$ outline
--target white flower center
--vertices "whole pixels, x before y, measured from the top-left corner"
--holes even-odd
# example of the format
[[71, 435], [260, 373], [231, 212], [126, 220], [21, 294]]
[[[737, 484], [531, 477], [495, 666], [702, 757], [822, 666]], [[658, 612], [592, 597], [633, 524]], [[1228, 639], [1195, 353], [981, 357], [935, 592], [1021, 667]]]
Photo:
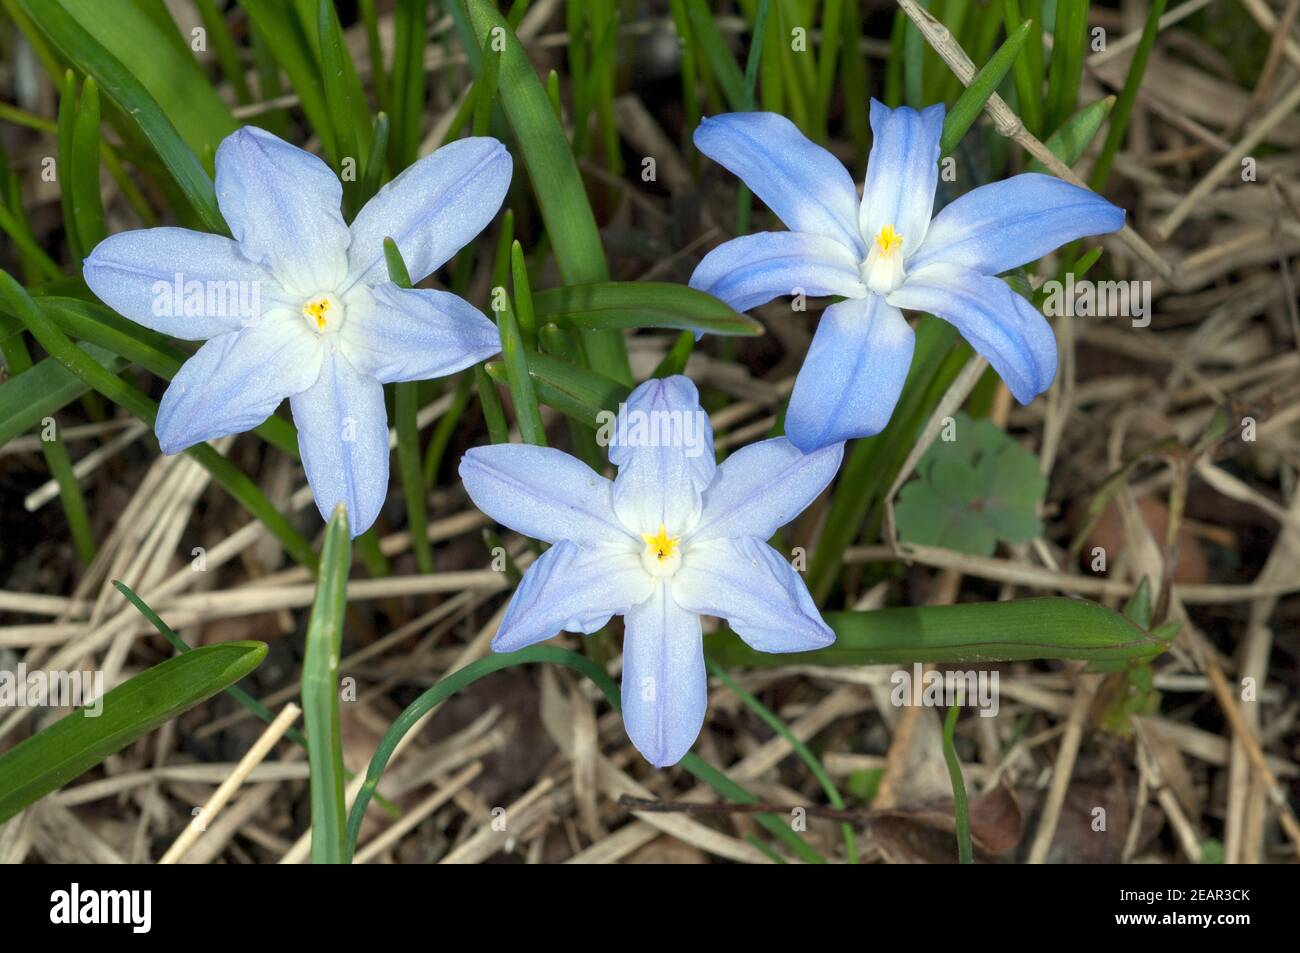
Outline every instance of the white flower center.
[[339, 329], [345, 317], [347, 309], [331, 292], [321, 292], [311, 296], [302, 306], [301, 314], [311, 328], [318, 334], [334, 333]]
[[641, 535], [646, 545], [641, 555], [643, 567], [654, 577], [671, 577], [681, 567], [682, 555], [679, 536], [669, 536], [666, 527], [661, 524], [657, 533], [646, 533]]
[[861, 278], [871, 291], [877, 294], [887, 295], [901, 285], [905, 276], [902, 247], [905, 239], [890, 225], [885, 225], [875, 238], [867, 257], [860, 270]]

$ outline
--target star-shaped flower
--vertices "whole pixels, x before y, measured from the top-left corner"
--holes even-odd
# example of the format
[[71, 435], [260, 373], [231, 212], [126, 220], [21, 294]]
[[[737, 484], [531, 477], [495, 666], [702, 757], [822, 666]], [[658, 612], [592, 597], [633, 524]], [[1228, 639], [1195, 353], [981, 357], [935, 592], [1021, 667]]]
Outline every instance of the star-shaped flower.
[[402, 253], [413, 283], [425, 278], [474, 238], [496, 214], [508, 189], [513, 163], [501, 143], [491, 138], [467, 138], [450, 143], [406, 169], [373, 197], [348, 226], [341, 215], [342, 184], [323, 161], [259, 128], [244, 127], [227, 137], [216, 152], [216, 194], [234, 239], [170, 226], [120, 233], [99, 243], [84, 262], [84, 279], [99, 298], [122, 315], [172, 337], [206, 341], [181, 367], [162, 399], [154, 428], [163, 452], [171, 455], [197, 443], [254, 428], [289, 397], [303, 463], [319, 510], [326, 520], [339, 503], [345, 504], [354, 536], [366, 530], [378, 515], [388, 488], [389, 438], [382, 384], [453, 374], [500, 351], [496, 326], [465, 300], [443, 291], [399, 288], [389, 280], [382, 242], [391, 236]]
[[622, 692], [623, 719], [633, 744], [655, 766], [675, 764], [697, 738], [707, 709], [707, 679], [702, 645], [701, 614], [723, 618], [751, 647], [764, 652], [806, 651], [825, 647], [834, 640], [797, 572], [766, 540], [809, 505], [834, 477], [843, 455], [840, 443], [804, 456], [784, 437], [747, 445], [716, 466], [711, 429], [692, 382], [679, 376], [640, 384], [620, 411], [608, 454], [619, 472], [612, 482], [560, 450], [508, 443], [468, 450], [459, 472], [474, 504], [498, 522], [553, 545], [526, 572], [492, 643], [496, 651], [514, 651], [564, 631], [592, 633], [617, 614], [625, 617]]
[[846, 298], [826, 309], [790, 399], [785, 425], [790, 440], [804, 451], [881, 431], [891, 418], [912, 358], [914, 335], [899, 309], [930, 312], [950, 322], [996, 370], [1022, 404], [1049, 388], [1057, 367], [1056, 341], [1044, 316], [995, 275], [1037, 259], [1068, 241], [1121, 229], [1125, 212], [1092, 192], [1047, 175], [1028, 173], [973, 189], [932, 216], [945, 107], [890, 109], [873, 99], [869, 113], [874, 138], [861, 202], [846, 169], [833, 155], [805, 138], [790, 121], [775, 113], [731, 113], [702, 121], [693, 138], [698, 148], [744, 181], [791, 230], [738, 237], [709, 252], [694, 272], [689, 285], [713, 294], [740, 312], [789, 293]]

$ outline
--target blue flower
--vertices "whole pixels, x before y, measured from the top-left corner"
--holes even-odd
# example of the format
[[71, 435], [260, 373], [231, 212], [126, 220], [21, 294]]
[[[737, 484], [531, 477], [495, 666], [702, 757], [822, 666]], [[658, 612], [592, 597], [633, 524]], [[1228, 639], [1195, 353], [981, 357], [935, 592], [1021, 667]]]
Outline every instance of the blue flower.
[[998, 372], [1022, 404], [1049, 388], [1057, 367], [1056, 343], [1047, 319], [995, 275], [1037, 259], [1068, 241], [1121, 229], [1125, 212], [1090, 191], [1047, 175], [1028, 173], [976, 188], [932, 216], [944, 107], [891, 110], [873, 99], [869, 113], [874, 137], [861, 203], [847, 171], [833, 155], [805, 138], [790, 121], [775, 113], [734, 113], [703, 120], [693, 136], [698, 148], [744, 181], [791, 230], [736, 237], [707, 254], [689, 282], [742, 312], [786, 293], [845, 297], [825, 311], [791, 397], [785, 424], [791, 442], [804, 451], [881, 431], [891, 418], [912, 358], [914, 335], [899, 309], [930, 312], [949, 321]]
[[740, 448], [719, 466], [715, 463], [712, 432], [693, 383], [682, 376], [643, 383], [627, 398], [610, 435], [610, 460], [619, 470], [612, 482], [560, 450], [508, 443], [471, 449], [461, 461], [460, 475], [474, 503], [494, 520], [552, 545], [524, 575], [492, 643], [496, 651], [514, 651], [564, 631], [590, 633], [602, 628], [614, 614], [625, 616], [622, 692], [623, 719], [632, 742], [647, 760], [661, 767], [681, 760], [699, 734], [708, 704], [700, 615], [722, 617], [752, 648], [769, 653], [824, 648], [834, 640], [797, 572], [766, 540], [809, 505], [833, 478], [842, 458], [842, 443], [804, 456], [784, 437]]
[[513, 163], [501, 143], [486, 137], [454, 141], [414, 164], [381, 189], [348, 226], [341, 216], [342, 184], [322, 160], [258, 128], [245, 127], [226, 138], [216, 152], [216, 194], [234, 239], [169, 226], [128, 232], [105, 238], [84, 261], [84, 280], [101, 300], [138, 324], [177, 338], [206, 341], [181, 367], [162, 400], [154, 427], [163, 453], [172, 454], [203, 441], [252, 429], [270, 416], [285, 397], [290, 399], [302, 460], [320, 513], [327, 519], [338, 504], [345, 504], [354, 536], [366, 530], [378, 515], [388, 488], [389, 438], [382, 385], [388, 382], [427, 379], [458, 371], [500, 351], [495, 325], [463, 299], [443, 291], [401, 289], [388, 280], [383, 240], [394, 238], [415, 283], [430, 274], [478, 234], [498, 211], [509, 184]]

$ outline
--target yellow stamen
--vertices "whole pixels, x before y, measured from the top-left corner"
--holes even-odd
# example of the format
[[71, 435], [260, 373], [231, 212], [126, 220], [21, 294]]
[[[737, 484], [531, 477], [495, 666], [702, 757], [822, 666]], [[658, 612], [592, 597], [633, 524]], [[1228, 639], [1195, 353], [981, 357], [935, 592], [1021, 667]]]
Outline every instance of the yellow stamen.
[[308, 302], [302, 309], [304, 317], [314, 320], [318, 331], [322, 331], [327, 323], [325, 315], [331, 308], [330, 299], [322, 297]]
[[659, 562], [663, 562], [673, 556], [677, 549], [680, 537], [669, 537], [665, 526], [661, 524], [657, 534], [646, 533], [641, 535], [646, 544], [648, 554], [653, 554]]
[[890, 256], [900, 249], [904, 241], [903, 237], [897, 232], [891, 224], [886, 224], [880, 231], [875, 240], [883, 256]]

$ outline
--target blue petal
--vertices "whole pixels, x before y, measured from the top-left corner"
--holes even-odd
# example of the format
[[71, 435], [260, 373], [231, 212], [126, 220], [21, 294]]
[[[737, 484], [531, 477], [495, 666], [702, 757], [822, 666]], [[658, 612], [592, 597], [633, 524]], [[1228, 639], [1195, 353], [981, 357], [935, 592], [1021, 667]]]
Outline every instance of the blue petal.
[[219, 206], [245, 257], [266, 266], [275, 278], [289, 291], [305, 299], [315, 293], [335, 290], [347, 272], [348, 229], [341, 215], [342, 187], [337, 177], [321, 159], [251, 125], [238, 130], [222, 141], [216, 152], [216, 190]]
[[84, 261], [82, 274], [88, 286], [109, 307], [139, 324], [169, 336], [191, 340], [205, 340], [235, 330], [258, 319], [262, 311], [292, 303], [265, 269], [243, 257], [236, 242], [221, 236], [173, 227], [161, 227], [119, 233], [102, 240]]
[[339, 332], [343, 350], [357, 369], [383, 383], [443, 377], [477, 363], [501, 351], [497, 327], [467, 301], [448, 292], [425, 289], [402, 289], [388, 281], [371, 289], [359, 287], [347, 296], [347, 317]]
[[291, 398], [291, 406], [298, 429], [300, 455], [320, 513], [327, 521], [339, 503], [345, 505], [353, 537], [366, 531], [377, 518], [387, 494], [390, 444], [382, 385], [354, 369], [340, 351], [334, 350], [324, 359], [319, 379], [313, 387]]
[[625, 531], [613, 512], [611, 482], [574, 457], [556, 449], [517, 444], [500, 444], [469, 449], [461, 460], [459, 474], [472, 501], [482, 512], [501, 524], [530, 537], [553, 543], [569, 540], [588, 547], [604, 543], [626, 546], [629, 551], [639, 551], [640, 543]]
[[744, 311], [784, 295], [804, 294], [813, 297], [833, 295], [860, 297], [867, 293], [859, 274], [859, 262], [852, 252], [839, 242], [825, 237], [801, 232], [765, 232], [735, 238], [713, 249], [698, 265], [690, 280], [690, 286], [715, 296], [737, 311]]
[[212, 338], [184, 363], [162, 398], [154, 427], [163, 453], [173, 454], [197, 443], [249, 430], [263, 422], [284, 399], [312, 387], [320, 372], [323, 351], [319, 340], [297, 316], [284, 310], [272, 312], [249, 327]]
[[946, 263], [936, 263], [908, 275], [903, 285], [889, 296], [889, 303], [899, 307], [931, 312], [955, 325], [966, 340], [993, 366], [1020, 402], [1024, 405], [1050, 386], [1057, 368], [1057, 346], [1051, 327], [1043, 316], [1002, 280]]
[[679, 607], [662, 583], [655, 586], [649, 598], [626, 613], [621, 693], [623, 718], [628, 735], [639, 752], [656, 768], [676, 764], [688, 751], [700, 733], [707, 708], [707, 684], [699, 616]]
[[791, 230], [832, 238], [856, 252], [860, 259], [865, 252], [856, 221], [857, 191], [845, 167], [833, 155], [805, 137], [789, 119], [771, 112], [742, 112], [702, 119], [693, 136], [698, 149], [741, 179]]
[[834, 643], [834, 632], [824, 623], [800, 575], [775, 549], [755, 538], [709, 540], [692, 544], [689, 557], [671, 581], [672, 598], [687, 611], [722, 618], [748, 644], [758, 651], [775, 653], [818, 650]]
[[498, 213], [512, 176], [512, 161], [501, 142], [485, 136], [455, 140], [413, 164], [385, 186], [362, 208], [352, 224], [347, 286], [359, 281], [372, 286], [388, 279], [382, 243], [387, 236], [395, 240], [413, 282], [421, 281], [477, 236]]
[[872, 294], [865, 298], [840, 302], [825, 310], [804, 363], [798, 375], [786, 415], [785, 430], [792, 443], [803, 452], [879, 432], [888, 423], [903, 386], [912, 358], [915, 336], [898, 309], [887, 304], [880, 296]]
[[653, 583], [636, 553], [609, 548], [585, 549], [565, 540], [548, 549], [524, 574], [493, 639], [492, 648], [499, 652], [513, 651], [552, 637], [561, 630], [589, 634], [603, 627], [613, 614], [622, 614], [649, 596]]
[[902, 254], [906, 257], [920, 246], [930, 222], [938, 172], [939, 146], [944, 118], [944, 105], [934, 105], [920, 112], [905, 106], [892, 110], [873, 99], [870, 108], [873, 143], [868, 163], [860, 214], [860, 229], [868, 243], [873, 240], [884, 226], [891, 225], [903, 238]]
[[803, 511], [829, 484], [838, 471], [843, 455], [843, 443], [835, 443], [806, 454], [799, 451], [786, 437], [763, 440], [743, 447], [727, 458], [718, 468], [716, 477], [704, 493], [701, 519], [691, 534], [692, 541], [714, 538], [753, 537], [766, 540]]
[[1084, 237], [1117, 231], [1124, 225], [1124, 211], [1090, 191], [1045, 174], [1027, 173], [976, 188], [947, 205], [934, 219], [924, 243], [907, 267], [914, 270], [936, 261], [957, 265], [989, 275], [998, 274], [1037, 259], [1068, 242]]
[[630, 393], [615, 422], [613, 432], [607, 435], [610, 461], [620, 469], [613, 486], [613, 506], [623, 525], [636, 533], [652, 533], [665, 525], [671, 534], [681, 533], [693, 525], [699, 513], [701, 493], [712, 479], [716, 468], [711, 425], [706, 412], [700, 407], [697, 389], [687, 377], [680, 375], [647, 381]]

